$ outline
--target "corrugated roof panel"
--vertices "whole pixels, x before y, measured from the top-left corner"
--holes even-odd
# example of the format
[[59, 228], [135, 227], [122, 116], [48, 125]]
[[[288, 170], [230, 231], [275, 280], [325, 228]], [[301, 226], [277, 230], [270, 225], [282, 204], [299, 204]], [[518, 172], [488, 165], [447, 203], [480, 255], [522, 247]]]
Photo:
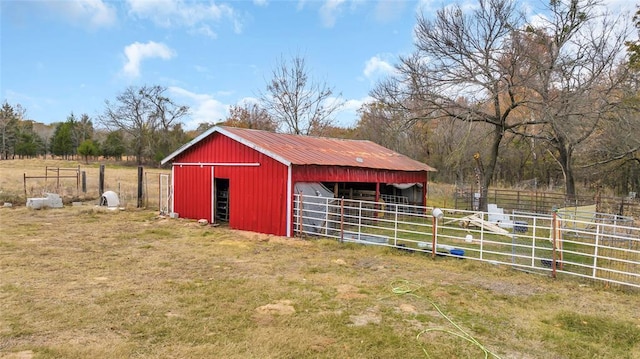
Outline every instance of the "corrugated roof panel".
[[404, 171], [436, 171], [432, 167], [369, 141], [361, 140], [351, 140], [275, 133], [271, 132], [230, 127], [220, 127], [221, 129], [245, 140], [265, 151], [276, 155], [295, 165], [315, 165], [360, 167], [378, 169], [384, 169]]

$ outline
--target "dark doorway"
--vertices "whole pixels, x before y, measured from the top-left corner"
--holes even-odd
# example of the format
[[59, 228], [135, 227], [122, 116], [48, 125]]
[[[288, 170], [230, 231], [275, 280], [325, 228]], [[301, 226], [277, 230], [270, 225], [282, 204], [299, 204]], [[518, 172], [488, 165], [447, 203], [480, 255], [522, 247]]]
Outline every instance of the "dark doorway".
[[216, 198], [215, 212], [216, 220], [227, 222], [229, 221], [229, 179], [215, 178], [215, 200]]

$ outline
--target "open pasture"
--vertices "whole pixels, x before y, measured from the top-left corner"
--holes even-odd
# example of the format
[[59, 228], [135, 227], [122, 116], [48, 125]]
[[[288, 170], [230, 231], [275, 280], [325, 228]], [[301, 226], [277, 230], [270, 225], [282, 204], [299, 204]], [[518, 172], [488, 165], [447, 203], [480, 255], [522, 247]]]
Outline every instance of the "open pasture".
[[[31, 211], [23, 206], [0, 208], [0, 358], [102, 358], [125, 357], [152, 358], [427, 358], [506, 358], [640, 358], [640, 329], [639, 294], [570, 278], [555, 280], [486, 263], [408, 253], [391, 248], [340, 243], [334, 240], [300, 240], [236, 231], [221, 227], [201, 226], [192, 220], [164, 218], [155, 211], [130, 208], [122, 211], [107, 211], [87, 202], [83, 206]], [[136, 168], [122, 168], [135, 178]]]

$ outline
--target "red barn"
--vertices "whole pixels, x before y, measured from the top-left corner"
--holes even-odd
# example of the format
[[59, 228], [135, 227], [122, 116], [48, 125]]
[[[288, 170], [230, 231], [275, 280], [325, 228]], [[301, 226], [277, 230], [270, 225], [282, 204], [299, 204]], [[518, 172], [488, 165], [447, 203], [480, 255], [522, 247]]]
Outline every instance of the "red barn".
[[[207, 219], [211, 224], [217, 220], [228, 221], [231, 228], [270, 234], [292, 236], [293, 198], [296, 183], [321, 183], [337, 192], [341, 189], [366, 189], [375, 194], [376, 201], [382, 190], [392, 184], [418, 184], [427, 189], [428, 171], [435, 171], [431, 167], [369, 141], [351, 140], [282, 134], [256, 130], [216, 126], [205, 132], [164, 159], [161, 164], [172, 162], [172, 211], [181, 217], [195, 219]], [[425, 204], [426, 196], [422, 195], [420, 204]]]

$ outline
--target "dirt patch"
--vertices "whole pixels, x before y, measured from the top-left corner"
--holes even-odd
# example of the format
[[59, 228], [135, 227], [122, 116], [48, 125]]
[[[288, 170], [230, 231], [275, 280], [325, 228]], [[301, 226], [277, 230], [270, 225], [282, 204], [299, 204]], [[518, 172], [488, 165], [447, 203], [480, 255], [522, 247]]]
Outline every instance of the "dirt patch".
[[367, 294], [359, 293], [359, 288], [355, 286], [348, 284], [341, 284], [336, 287], [337, 292], [336, 299], [341, 299], [345, 300], [356, 299], [367, 298]]
[[322, 352], [326, 351], [326, 349], [337, 342], [334, 338], [324, 337], [320, 336], [313, 339], [311, 344], [310, 349], [316, 352]]
[[278, 300], [278, 301], [256, 308], [256, 312], [259, 314], [276, 315], [290, 315], [295, 313], [296, 311], [292, 304], [292, 301], [288, 300]]
[[34, 355], [33, 351], [29, 350], [26, 351], [22, 351], [14, 353], [4, 354], [3, 353], [1, 357], [5, 359], [30, 359], [34, 357]]
[[378, 306], [369, 308], [363, 313], [359, 315], [351, 315], [350, 318], [351, 322], [351, 326], [364, 326], [370, 324], [375, 324], [377, 325], [381, 323], [382, 317], [379, 312]]
[[470, 281], [470, 283], [493, 292], [504, 295], [525, 297], [535, 295], [541, 293], [543, 289], [529, 283], [511, 282], [503, 280], [497, 280], [491, 281], [481, 278], [477, 278]]
[[417, 314], [417, 310], [416, 307], [410, 304], [405, 303], [401, 303], [398, 308], [403, 312], [413, 314]]

